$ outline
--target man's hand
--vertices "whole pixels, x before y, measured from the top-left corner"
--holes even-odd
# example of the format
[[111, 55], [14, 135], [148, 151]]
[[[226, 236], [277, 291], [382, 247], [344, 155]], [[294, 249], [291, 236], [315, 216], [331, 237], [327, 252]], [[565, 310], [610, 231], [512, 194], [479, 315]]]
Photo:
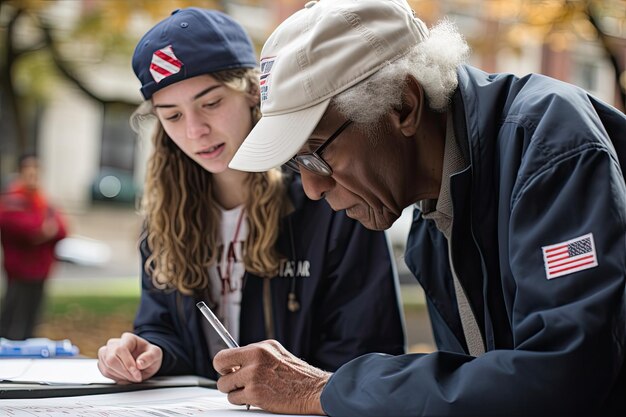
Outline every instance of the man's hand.
[[119, 383], [140, 382], [149, 378], [155, 374], [159, 369], [162, 362], [162, 352], [161, 348], [132, 333], [126, 333], [122, 334], [121, 338], [115, 338], [109, 339], [106, 345], [99, 348], [98, 353], [98, 368], [103, 375]]
[[290, 414], [325, 414], [321, 406], [320, 398], [322, 390], [331, 374], [314, 367], [290, 354], [278, 341], [269, 340], [238, 348], [221, 350], [214, 358], [213, 364], [216, 370], [222, 375], [217, 382], [217, 386], [220, 391], [228, 394], [228, 400], [234, 404], [250, 404], [271, 412]]

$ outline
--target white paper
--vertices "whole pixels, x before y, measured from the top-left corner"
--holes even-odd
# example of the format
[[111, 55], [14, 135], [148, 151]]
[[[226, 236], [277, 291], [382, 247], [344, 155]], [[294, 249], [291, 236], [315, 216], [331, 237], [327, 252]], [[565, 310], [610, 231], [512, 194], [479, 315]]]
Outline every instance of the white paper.
[[0, 379], [7, 381], [25, 383], [54, 384], [114, 384], [114, 381], [103, 376], [98, 369], [96, 359], [75, 359], [4, 359], [0, 360]]
[[18, 377], [20, 375], [24, 373], [31, 363], [31, 359], [0, 359], [0, 380], [9, 380], [14, 377]]
[[249, 411], [243, 406], [234, 405], [229, 403], [226, 395], [214, 389], [195, 387], [166, 388], [110, 394], [93, 395], [74, 397], [37, 399], [0, 400], [0, 415], [14, 417], [65, 417], [70, 416], [93, 417], [160, 417], [183, 416], [236, 416], [271, 415], [253, 406]]

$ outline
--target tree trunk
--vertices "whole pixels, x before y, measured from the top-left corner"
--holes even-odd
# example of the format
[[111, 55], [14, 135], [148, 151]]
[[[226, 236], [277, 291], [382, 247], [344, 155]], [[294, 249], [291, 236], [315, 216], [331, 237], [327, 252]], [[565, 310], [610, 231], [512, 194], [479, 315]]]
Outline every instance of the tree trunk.
[[604, 33], [598, 24], [598, 21], [593, 12], [591, 4], [588, 1], [586, 9], [586, 13], [590, 22], [594, 27], [598, 35], [598, 38], [604, 49], [614, 69], [615, 82], [618, 87], [619, 95], [620, 95], [622, 111], [626, 111], [626, 86], [622, 85], [621, 81], [621, 77], [625, 69], [621, 68], [617, 54], [614, 51], [608, 35]]
[[[14, 32], [16, 23], [25, 10], [18, 8], [10, 18], [6, 28], [5, 44], [3, 48], [4, 54], [0, 60], [0, 84], [6, 104], [3, 107], [2, 112], [3, 128], [0, 134], [3, 138], [1, 146], [4, 152], [21, 154], [27, 150], [28, 144], [27, 134], [24, 122], [24, 117], [21, 106], [20, 99], [14, 87], [12, 76], [13, 66], [18, 55], [14, 48]], [[1, 183], [4, 170], [0, 168], [0, 183]]]

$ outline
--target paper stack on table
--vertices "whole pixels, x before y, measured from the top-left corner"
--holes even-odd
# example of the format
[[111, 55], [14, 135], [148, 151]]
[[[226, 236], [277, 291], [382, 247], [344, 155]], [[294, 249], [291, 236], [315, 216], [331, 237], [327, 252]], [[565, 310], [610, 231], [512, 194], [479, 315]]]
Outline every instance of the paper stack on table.
[[103, 376], [98, 369], [96, 359], [0, 359], [0, 380], [12, 382], [46, 384], [114, 384], [114, 381]]

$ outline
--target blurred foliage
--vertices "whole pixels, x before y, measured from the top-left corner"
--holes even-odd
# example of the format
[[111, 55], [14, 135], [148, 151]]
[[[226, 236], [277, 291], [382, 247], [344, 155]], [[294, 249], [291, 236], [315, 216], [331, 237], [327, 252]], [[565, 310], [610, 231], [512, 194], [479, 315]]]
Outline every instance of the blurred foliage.
[[[15, 13], [23, 10], [25, 18], [31, 21], [28, 36], [21, 36], [20, 44], [28, 37], [32, 41], [16, 49], [18, 59], [27, 59], [28, 54], [45, 47], [42, 43], [42, 36], [36, 34], [37, 27], [48, 26], [52, 34], [52, 40], [66, 61], [79, 65], [84, 61], [93, 62], [116, 59], [127, 61], [140, 35], [157, 21], [168, 15], [175, 9], [192, 6], [219, 9], [223, 10], [227, 1], [205, 0], [94, 0], [68, 1], [81, 6], [72, 11], [67, 6], [68, 0], [3, 0], [2, 5], [0, 36], [6, 36], [6, 24]], [[561, 50], [571, 45], [578, 39], [593, 41], [598, 38], [598, 32], [589, 19], [590, 12], [598, 17], [600, 25], [607, 35], [626, 37], [626, 0], [408, 0], [419, 15], [428, 21], [436, 20], [450, 12], [479, 18], [488, 21], [497, 22], [499, 35], [485, 31], [470, 39], [475, 52], [480, 52], [500, 47], [519, 48], [529, 42], [549, 43], [555, 50]], [[38, 69], [28, 72], [26, 63], [20, 67], [20, 74], [24, 71], [29, 75], [22, 78], [33, 81], [30, 86], [22, 79], [20, 93], [45, 95], [45, 88], [51, 75], [55, 75], [52, 65], [46, 65], [41, 57], [34, 61]], [[269, 7], [271, 1], [251, 0], [238, 2]], [[6, 47], [2, 41], [0, 48]]]
[[[89, 72], [98, 64], [126, 66], [139, 37], [157, 21], [162, 19], [176, 9], [192, 6], [225, 10], [229, 3], [262, 7], [283, 13], [300, 8], [306, 1], [299, 0], [166, 0], [1, 0], [0, 5], [0, 92], [6, 116], [1, 119], [3, 124], [13, 124], [7, 136], [18, 144], [17, 151], [22, 151], [33, 138], [27, 138], [27, 126], [33, 117], [23, 109], [35, 108], [31, 102], [40, 102], [49, 96], [49, 87], [60, 79], [68, 80], [90, 97], [104, 105], [117, 102], [133, 105], [126, 97], [103, 97], [102, 92], [94, 91], [87, 81]], [[626, 0], [408, 0], [419, 16], [430, 24], [449, 14], [473, 19], [480, 28], [467, 36], [475, 54], [493, 54], [500, 49], [519, 50], [528, 43], [548, 44], [555, 52], [568, 48], [580, 41], [600, 42], [616, 71], [616, 81], [625, 80], [623, 59], [614, 50], [613, 38], [626, 38]], [[279, 22], [270, 22], [270, 26]]]
[[597, 38], [598, 33], [589, 19], [590, 13], [599, 19], [601, 30], [608, 35], [622, 38], [626, 37], [626, 0], [408, 0], [418, 13], [431, 23], [450, 13], [472, 17], [488, 22], [496, 22], [503, 36], [492, 37], [486, 32], [479, 33], [475, 40], [510, 46], [520, 46], [530, 41], [544, 43], [554, 39], [556, 48], [563, 47], [562, 39], [550, 35], [556, 34], [569, 34], [564, 37], [570, 41], [581, 39], [593, 41]]
[[173, 11], [180, 8], [192, 7], [208, 8], [221, 10], [220, 2], [209, 0], [200, 0], [196, 1], [182, 0], [136, 0], [132, 1], [120, 0], [93, 0], [85, 2], [84, 13], [71, 32], [72, 38], [90, 41], [101, 49], [101, 55], [120, 54], [126, 57], [130, 56], [138, 39], [137, 33], [129, 30], [137, 18], [142, 18], [148, 22], [146, 29], [157, 21], [165, 18]]
[[622, 108], [626, 108], [626, 21], [626, 0], [408, 0], [418, 14], [431, 24], [448, 15], [459, 16], [473, 20], [479, 28], [466, 36], [474, 54], [483, 55], [495, 54], [498, 50], [505, 49], [520, 52], [525, 45], [532, 44], [545, 45], [555, 52], [575, 49], [578, 42], [596, 42], [602, 47], [615, 72], [615, 83], [619, 88]]
[[29, 101], [40, 102], [44, 102], [51, 92], [54, 84], [51, 81], [51, 76], [56, 73], [56, 69], [48, 51], [43, 50], [39, 50], [26, 55], [21, 59], [16, 62], [13, 71], [14, 77], [13, 81], [17, 92], [22, 96], [29, 96]]
[[[22, 76], [20, 80], [16, 80], [21, 94], [45, 97], [45, 88], [59, 73], [55, 71], [55, 64], [49, 55], [37, 53], [52, 49], [60, 55], [63, 62], [76, 66], [86, 63], [120, 60], [127, 64], [137, 41], [142, 34], [157, 21], [166, 17], [174, 10], [190, 6], [221, 9], [220, 2], [211, 0], [95, 0], [69, 1], [69, 3], [79, 3], [80, 7], [67, 6], [68, 0], [4, 0], [2, 6], [0, 36], [7, 37], [7, 23], [15, 16], [19, 16], [15, 30], [17, 35], [13, 39], [16, 62], [25, 61], [12, 73], [17, 77]], [[40, 32], [46, 28], [52, 36], [48, 39]], [[39, 54], [37, 58], [31, 60], [31, 54]], [[0, 49], [5, 47], [5, 38], [1, 44]]]
[[[36, 33], [38, 27], [49, 26], [55, 47], [69, 65], [77, 65], [88, 62], [119, 60], [128, 61], [138, 38], [155, 22], [170, 14], [174, 9], [192, 6], [223, 10], [227, 1], [205, 0], [92, 0], [73, 1], [62, 0], [3, 0], [2, 5], [0, 36], [6, 37], [7, 24], [15, 13], [24, 12], [24, 18], [30, 20], [29, 30], [13, 41], [18, 45], [16, 59], [24, 59], [26, 63], [13, 73], [26, 74], [19, 85], [21, 94], [33, 94], [44, 97], [51, 76], [59, 75], [53, 69], [55, 65], [46, 65], [45, 60], [39, 57], [32, 63], [38, 69], [29, 71], [29, 54], [46, 47], [42, 42], [44, 38]], [[519, 48], [529, 42], [549, 43], [555, 50], [562, 50], [580, 39], [592, 41], [599, 36], [589, 18], [590, 12], [598, 16], [600, 25], [608, 35], [626, 37], [626, 0], [408, 0], [420, 16], [431, 22], [451, 12], [498, 23], [498, 37], [487, 30], [469, 39], [475, 52], [491, 51], [500, 47]], [[271, 6], [271, 1], [252, 0], [243, 1], [237, 3]], [[0, 48], [5, 48], [5, 42], [0, 42]], [[72, 2], [75, 7], [66, 7]]]
[[[108, 91], [96, 91], [90, 83], [89, 72], [97, 70], [94, 65], [105, 64], [100, 68], [107, 68], [113, 65], [128, 66], [133, 49], [140, 36], [157, 21], [167, 16], [175, 9], [192, 6], [219, 9], [223, 9], [221, 2], [210, 0], [81, 0], [1, 0], [0, 5], [0, 102], [2, 106], [0, 122], [5, 128], [0, 150], [5, 154], [18, 154], [37, 147], [33, 127], [38, 109], [43, 108], [53, 89], [60, 81], [68, 81], [89, 97], [105, 106], [111, 104], [136, 105], [135, 99], [118, 96]], [[0, 166], [0, 179], [10, 171], [11, 167]]]

